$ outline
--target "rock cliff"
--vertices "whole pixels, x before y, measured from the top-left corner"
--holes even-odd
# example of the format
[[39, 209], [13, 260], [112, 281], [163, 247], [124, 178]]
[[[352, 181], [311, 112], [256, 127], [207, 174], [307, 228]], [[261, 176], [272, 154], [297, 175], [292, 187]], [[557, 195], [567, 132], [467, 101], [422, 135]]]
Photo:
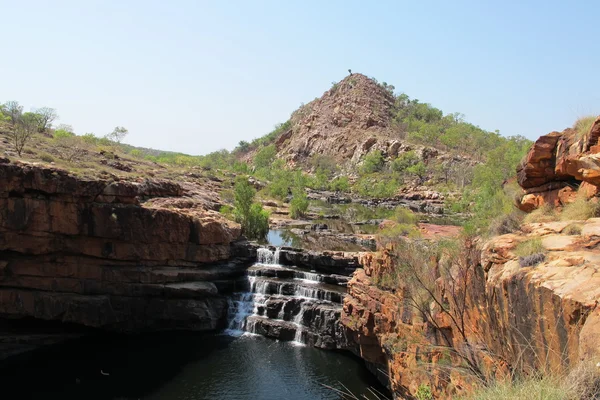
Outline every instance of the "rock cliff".
[[595, 196], [599, 191], [600, 177], [600, 118], [598, 117], [589, 130], [583, 132], [570, 128], [560, 132], [552, 132], [539, 138], [531, 148], [527, 155], [517, 169], [517, 177], [519, 185], [523, 188], [523, 192], [517, 201], [518, 207], [524, 211], [529, 212], [546, 204], [559, 207], [575, 200], [578, 191], [589, 197]]
[[[349, 283], [349, 294], [345, 299], [342, 320], [358, 347], [358, 354], [373, 365], [379, 377], [388, 383], [398, 398], [414, 396], [420, 385], [427, 384], [437, 398], [450, 398], [454, 395], [468, 393], [477, 383], [478, 377], [470, 371], [466, 362], [469, 357], [485, 377], [503, 377], [512, 372], [550, 371], [557, 372], [564, 371], [585, 359], [597, 360], [600, 356], [600, 310], [597, 303], [600, 298], [600, 252], [597, 248], [600, 238], [600, 218], [577, 222], [581, 228], [581, 234], [574, 234], [567, 228], [573, 222], [560, 222], [524, 225], [523, 232], [500, 236], [480, 246], [480, 257], [468, 279], [464, 292], [464, 310], [457, 309], [442, 281], [438, 281], [441, 297], [448, 299], [449, 312], [457, 316], [458, 324], [432, 303], [433, 321], [426, 320], [411, 304], [411, 299], [401, 287], [397, 290], [382, 289], [377, 285], [383, 275], [397, 264], [389, 248], [378, 253], [363, 256], [361, 262], [364, 268], [357, 271]], [[515, 249], [520, 242], [541, 240], [539, 263], [531, 265], [515, 254]], [[461, 328], [467, 337], [464, 341]]]
[[59, 169], [3, 161], [0, 165], [0, 317], [11, 319], [30, 318], [68, 322], [86, 326], [118, 331], [132, 331], [179, 328], [205, 330], [218, 328], [226, 310], [226, 299], [222, 294], [236, 277], [244, 273], [245, 265], [230, 261], [234, 251], [232, 244], [241, 235], [239, 226], [222, 218], [217, 212], [210, 210], [215, 196], [191, 184], [149, 179], [129, 180], [81, 179]]

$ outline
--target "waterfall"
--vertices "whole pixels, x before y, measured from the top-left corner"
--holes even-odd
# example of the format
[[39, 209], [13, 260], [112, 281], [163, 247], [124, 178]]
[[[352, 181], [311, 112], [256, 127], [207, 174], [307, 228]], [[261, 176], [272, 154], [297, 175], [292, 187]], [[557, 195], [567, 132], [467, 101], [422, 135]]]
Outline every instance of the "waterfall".
[[279, 265], [280, 251], [279, 247], [276, 248], [274, 252], [264, 247], [260, 247], [262, 248], [257, 249], [257, 264], [268, 265]]
[[252, 334], [263, 334], [267, 336], [290, 341], [302, 345], [313, 341], [316, 335], [322, 335], [324, 331], [320, 326], [321, 322], [315, 325], [312, 319], [320, 318], [319, 313], [314, 311], [323, 307], [328, 310], [340, 309], [346, 288], [324, 283], [330, 276], [300, 269], [296, 267], [286, 267], [279, 265], [279, 249], [271, 250], [264, 247], [257, 250], [257, 262], [251, 267], [246, 276], [248, 292], [234, 292], [228, 301], [228, 321], [226, 333], [235, 336], [247, 333]]

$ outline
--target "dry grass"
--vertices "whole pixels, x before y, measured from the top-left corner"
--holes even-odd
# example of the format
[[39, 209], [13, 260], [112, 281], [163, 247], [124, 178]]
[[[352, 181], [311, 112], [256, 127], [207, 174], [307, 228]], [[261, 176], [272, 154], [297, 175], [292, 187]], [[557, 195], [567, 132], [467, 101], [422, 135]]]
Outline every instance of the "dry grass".
[[521, 257], [527, 257], [532, 255], [547, 252], [543, 245], [540, 239], [537, 239], [530, 239], [520, 243], [517, 245], [514, 251], [515, 254]]
[[600, 375], [598, 367], [592, 362], [582, 362], [567, 375], [544, 375], [496, 383], [475, 393], [463, 399], [468, 400], [496, 400], [500, 399], [508, 400], [600, 400]]
[[577, 120], [572, 128], [576, 131], [577, 138], [580, 139], [589, 133], [597, 117], [598, 116], [591, 115], [585, 116], [578, 119]]
[[556, 221], [558, 218], [557, 214], [554, 208], [547, 204], [535, 210], [528, 214], [524, 218], [524, 223], [540, 223]]
[[582, 224], [576, 223], [571, 223], [565, 227], [561, 233], [563, 233], [567, 235], [580, 235], [582, 231]]
[[578, 196], [578, 198], [572, 203], [565, 205], [562, 210], [559, 216], [561, 220], [565, 221], [572, 220], [586, 220], [590, 218], [596, 217], [600, 215], [600, 208], [598, 203], [593, 202], [586, 199], [582, 196]]

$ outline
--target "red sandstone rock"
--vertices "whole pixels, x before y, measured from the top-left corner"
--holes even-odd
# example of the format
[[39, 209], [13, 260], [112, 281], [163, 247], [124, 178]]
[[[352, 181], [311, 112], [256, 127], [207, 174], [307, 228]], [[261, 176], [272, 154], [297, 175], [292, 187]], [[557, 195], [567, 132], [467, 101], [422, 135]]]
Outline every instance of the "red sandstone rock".
[[[230, 244], [240, 236], [240, 225], [226, 220], [219, 214], [202, 207], [211, 196], [200, 193], [201, 189], [161, 180], [122, 181], [82, 180], [61, 170], [5, 163], [0, 166], [0, 315], [58, 320], [117, 330], [131, 330], [167, 328], [215, 329], [222, 316], [226, 303], [211, 280], [223, 279], [235, 271], [224, 267], [221, 273], [210, 265], [231, 258]], [[177, 208], [178, 204], [193, 206]], [[148, 206], [140, 206], [140, 202], [147, 202]], [[157, 201], [146, 201], [158, 197]], [[161, 204], [170, 206], [162, 209]]]
[[[581, 183], [583, 188], [582, 192], [589, 197], [596, 195], [600, 184], [600, 159], [598, 139], [600, 138], [600, 116], [595, 122], [589, 132], [582, 137], [577, 137], [577, 132], [569, 128], [562, 132], [553, 132], [539, 138], [533, 145], [527, 155], [517, 169], [517, 176], [519, 185], [526, 190], [517, 202], [517, 206], [524, 211], [529, 212], [546, 204], [557, 206], [562, 206], [575, 200], [576, 196], [575, 190], [566, 187], [566, 183]], [[562, 183], [564, 188], [556, 187]]]

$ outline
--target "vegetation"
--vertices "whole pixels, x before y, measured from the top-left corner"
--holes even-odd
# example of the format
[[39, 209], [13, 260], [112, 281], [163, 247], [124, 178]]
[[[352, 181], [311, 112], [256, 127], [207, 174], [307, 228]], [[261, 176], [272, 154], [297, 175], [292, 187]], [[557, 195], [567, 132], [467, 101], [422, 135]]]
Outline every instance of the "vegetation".
[[302, 187], [298, 187], [293, 190], [293, 197], [290, 203], [290, 216], [295, 219], [303, 217], [308, 209], [309, 203], [306, 193]]
[[248, 238], [255, 239], [261, 239], [265, 237], [269, 230], [269, 215], [259, 203], [254, 202], [256, 191], [249, 183], [247, 178], [243, 176], [239, 176], [236, 180], [234, 190], [234, 207], [233, 214], [236, 222], [241, 223], [242, 231]]
[[540, 239], [529, 239], [518, 244], [513, 252], [518, 256], [523, 257], [533, 255], [533, 254], [544, 253], [546, 250], [543, 245]]
[[576, 132], [576, 137], [580, 139], [589, 133], [597, 117], [593, 115], [582, 117], [577, 119], [573, 127]]

